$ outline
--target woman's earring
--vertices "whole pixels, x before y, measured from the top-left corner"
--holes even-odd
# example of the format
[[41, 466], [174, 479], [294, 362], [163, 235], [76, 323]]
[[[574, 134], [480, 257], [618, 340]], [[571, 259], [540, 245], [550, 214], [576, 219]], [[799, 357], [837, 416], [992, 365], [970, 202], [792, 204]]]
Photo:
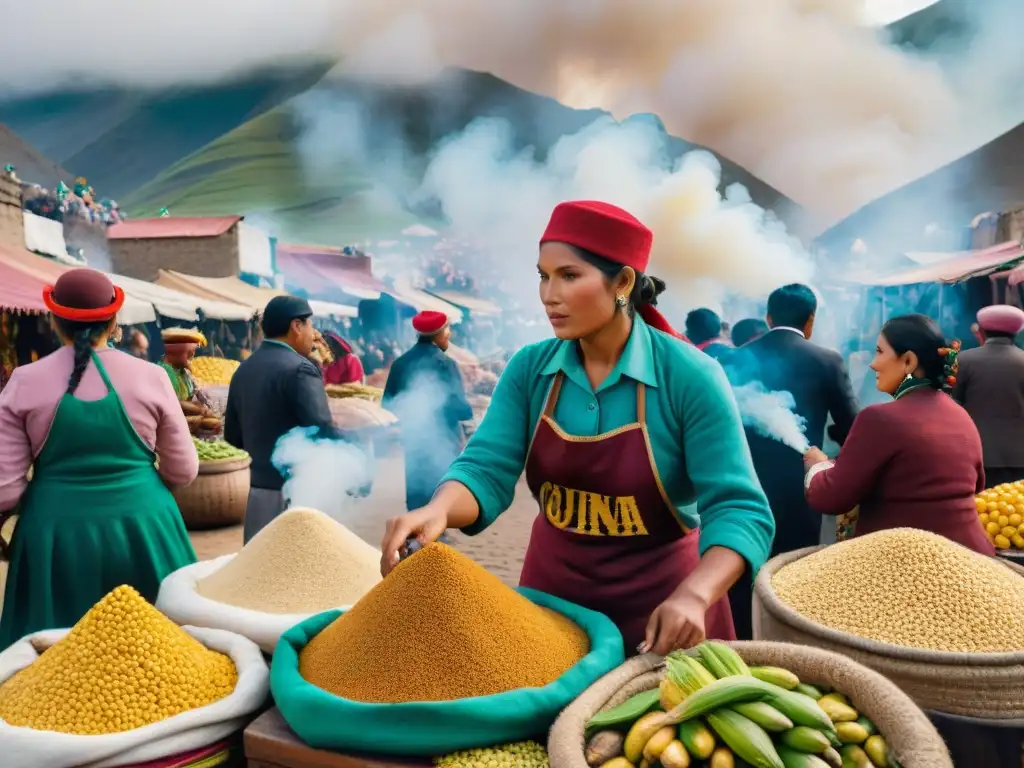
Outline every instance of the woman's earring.
[[913, 378], [912, 374], [908, 372], [905, 376], [904, 379], [904, 381], [908, 381], [912, 379]]
[[615, 301], [616, 305], [620, 308], [626, 307], [628, 300], [626, 296], [622, 295], [618, 295]]

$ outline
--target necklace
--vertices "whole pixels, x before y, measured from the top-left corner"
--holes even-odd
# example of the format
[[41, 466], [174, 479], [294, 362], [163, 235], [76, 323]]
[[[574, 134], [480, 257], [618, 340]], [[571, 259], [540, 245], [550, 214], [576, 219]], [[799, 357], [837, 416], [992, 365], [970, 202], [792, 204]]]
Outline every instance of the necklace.
[[897, 400], [909, 392], [926, 387], [932, 386], [925, 380], [908, 377], [902, 381], [893, 396], [893, 400]]

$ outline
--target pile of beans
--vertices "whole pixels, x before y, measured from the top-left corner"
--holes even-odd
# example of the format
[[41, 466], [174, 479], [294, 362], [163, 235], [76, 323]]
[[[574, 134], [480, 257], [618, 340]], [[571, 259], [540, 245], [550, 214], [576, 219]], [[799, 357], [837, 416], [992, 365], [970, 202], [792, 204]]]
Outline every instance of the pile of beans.
[[238, 680], [237, 669], [229, 656], [209, 650], [146, 602], [132, 587], [122, 585], [107, 595], [86, 614], [63, 639], [42, 653], [36, 661], [0, 685], [0, 719], [13, 726], [81, 735], [109, 734], [139, 728], [214, 702], [232, 693]]
[[1024, 579], [999, 562], [973, 552], [941, 536], [918, 529], [890, 529], [852, 539], [818, 551], [786, 565], [773, 575], [772, 586], [779, 599], [807, 618], [831, 628], [881, 642], [908, 647], [950, 652], [1010, 652], [1024, 650]]
[[300, 653], [300, 675], [312, 684], [349, 700], [383, 703], [450, 700], [489, 695], [524, 687], [540, 687], [553, 682], [589, 652], [589, 637], [578, 625], [560, 614], [533, 604], [473, 561], [443, 544], [431, 544], [399, 564], [389, 576], [351, 609], [314, 637]]
[[263, 613], [278, 614], [306, 614], [354, 604], [380, 581], [380, 552], [324, 513], [310, 509], [293, 509], [282, 514], [260, 532], [227, 564], [197, 583], [197, 592], [210, 600]]

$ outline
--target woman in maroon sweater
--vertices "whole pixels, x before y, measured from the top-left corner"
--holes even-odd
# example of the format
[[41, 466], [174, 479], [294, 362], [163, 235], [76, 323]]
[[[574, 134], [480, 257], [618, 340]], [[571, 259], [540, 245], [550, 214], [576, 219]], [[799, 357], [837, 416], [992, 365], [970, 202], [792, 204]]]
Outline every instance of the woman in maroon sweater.
[[893, 396], [892, 402], [868, 406], [859, 413], [837, 459], [833, 463], [816, 447], [805, 453], [805, 487], [809, 505], [823, 514], [836, 515], [861, 507], [854, 536], [899, 527], [919, 528], [941, 534], [981, 554], [994, 555], [994, 548], [981, 525], [973, 497], [985, 487], [980, 436], [970, 416], [945, 393], [955, 382], [957, 341], [949, 348], [935, 323], [921, 314], [892, 318], [881, 330], [871, 368], [875, 371], [878, 389]]

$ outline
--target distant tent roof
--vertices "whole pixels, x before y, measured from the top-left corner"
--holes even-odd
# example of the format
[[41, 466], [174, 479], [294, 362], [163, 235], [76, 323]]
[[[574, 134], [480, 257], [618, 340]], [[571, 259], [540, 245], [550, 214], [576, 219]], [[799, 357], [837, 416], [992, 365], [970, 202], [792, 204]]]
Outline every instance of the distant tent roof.
[[10, 311], [31, 314], [44, 314], [48, 311], [42, 299], [42, 293], [45, 281], [41, 278], [21, 270], [12, 264], [3, 260], [0, 253], [0, 310]]
[[377, 299], [389, 289], [382, 282], [372, 275], [370, 258], [364, 255], [348, 255], [338, 248], [277, 243], [276, 255], [277, 265], [288, 281], [311, 295], [316, 295], [332, 288], [355, 298], [371, 300]]
[[1024, 258], [1024, 250], [1020, 243], [1008, 242], [985, 249], [945, 254], [946, 258], [939, 258], [940, 254], [906, 254], [910, 258], [919, 263], [919, 266], [883, 276], [860, 275], [848, 278], [852, 282], [872, 286], [897, 286], [921, 283], [955, 283], [974, 277], [990, 274], [1017, 263]]
[[142, 239], [215, 237], [225, 233], [243, 218], [239, 216], [227, 216], [225, 217], [163, 217], [144, 219], [132, 219], [115, 224], [108, 228], [107, 233], [109, 239]]

